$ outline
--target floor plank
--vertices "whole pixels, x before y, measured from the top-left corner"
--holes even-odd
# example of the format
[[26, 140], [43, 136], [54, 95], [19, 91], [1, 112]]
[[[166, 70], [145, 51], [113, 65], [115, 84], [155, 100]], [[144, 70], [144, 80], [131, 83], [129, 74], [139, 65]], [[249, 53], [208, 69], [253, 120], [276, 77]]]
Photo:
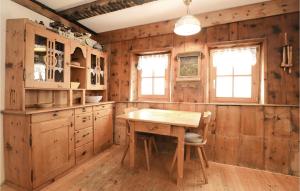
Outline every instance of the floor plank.
[[[135, 170], [130, 170], [129, 167], [128, 155], [122, 167], [120, 163], [123, 147], [117, 146], [112, 147], [80, 166], [76, 167], [73, 171], [44, 188], [43, 191], [56, 191], [60, 190], [69, 191], [100, 191], [104, 190], [115, 191], [174, 191], [179, 190], [176, 185], [176, 168], [170, 177], [168, 172], [172, 156], [169, 154], [154, 154], [151, 160], [151, 169], [148, 173], [146, 169], [146, 164], [142, 149], [138, 151], [137, 166]], [[207, 170], [208, 184], [203, 185], [203, 177], [201, 173], [199, 164], [197, 160], [193, 160], [189, 162], [185, 162], [184, 175], [184, 182], [182, 190], [187, 191], [276, 191], [295, 191], [299, 190], [299, 178], [295, 177], [258, 170], [241, 167], [222, 164], [210, 162], [210, 166]], [[1, 191], [15, 191], [14, 189], [6, 185], [2, 185]]]

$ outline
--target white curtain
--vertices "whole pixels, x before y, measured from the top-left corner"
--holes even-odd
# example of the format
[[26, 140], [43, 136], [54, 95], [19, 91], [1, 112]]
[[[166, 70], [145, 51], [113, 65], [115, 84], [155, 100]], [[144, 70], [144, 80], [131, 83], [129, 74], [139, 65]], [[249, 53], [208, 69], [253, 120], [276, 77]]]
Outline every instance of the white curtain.
[[158, 67], [160, 68], [167, 69], [169, 60], [169, 58], [168, 54], [157, 54], [155, 55], [149, 55], [139, 56], [138, 64], [137, 69], [140, 70], [153, 70]]
[[212, 52], [213, 64], [214, 67], [222, 66], [226, 65], [227, 66], [232, 66], [232, 67], [244, 65], [255, 65], [257, 61], [256, 57], [257, 47], [241, 47], [237, 48], [229, 48], [213, 50]]

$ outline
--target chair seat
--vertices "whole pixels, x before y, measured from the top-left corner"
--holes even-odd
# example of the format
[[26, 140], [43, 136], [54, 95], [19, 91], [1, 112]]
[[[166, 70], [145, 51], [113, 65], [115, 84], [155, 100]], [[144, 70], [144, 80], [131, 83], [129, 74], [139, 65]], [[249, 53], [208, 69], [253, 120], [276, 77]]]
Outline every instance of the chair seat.
[[202, 137], [199, 135], [200, 134], [190, 132], [186, 132], [188, 133], [185, 133], [185, 139], [196, 138]]
[[200, 137], [196, 138], [189, 138], [187, 139], [186, 137], [185, 142], [188, 143], [203, 143], [203, 139]]

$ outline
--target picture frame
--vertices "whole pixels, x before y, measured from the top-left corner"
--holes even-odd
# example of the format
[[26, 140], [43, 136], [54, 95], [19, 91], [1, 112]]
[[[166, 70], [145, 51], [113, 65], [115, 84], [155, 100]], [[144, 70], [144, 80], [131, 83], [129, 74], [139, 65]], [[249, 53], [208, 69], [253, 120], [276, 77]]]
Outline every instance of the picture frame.
[[201, 52], [187, 52], [185, 53], [181, 53], [176, 56], [178, 64], [178, 72], [177, 74], [176, 81], [200, 81], [200, 70], [201, 56]]

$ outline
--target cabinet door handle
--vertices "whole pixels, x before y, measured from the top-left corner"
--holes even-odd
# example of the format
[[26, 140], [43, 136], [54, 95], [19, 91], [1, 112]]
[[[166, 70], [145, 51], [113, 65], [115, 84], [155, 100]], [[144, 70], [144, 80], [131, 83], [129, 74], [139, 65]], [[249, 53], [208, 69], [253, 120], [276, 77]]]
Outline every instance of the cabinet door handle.
[[82, 154], [83, 157], [86, 153], [86, 152], [85, 150]]
[[53, 117], [57, 117], [59, 115], [57, 113], [53, 113]]
[[89, 133], [85, 134], [82, 136], [83, 138], [89, 135]]

